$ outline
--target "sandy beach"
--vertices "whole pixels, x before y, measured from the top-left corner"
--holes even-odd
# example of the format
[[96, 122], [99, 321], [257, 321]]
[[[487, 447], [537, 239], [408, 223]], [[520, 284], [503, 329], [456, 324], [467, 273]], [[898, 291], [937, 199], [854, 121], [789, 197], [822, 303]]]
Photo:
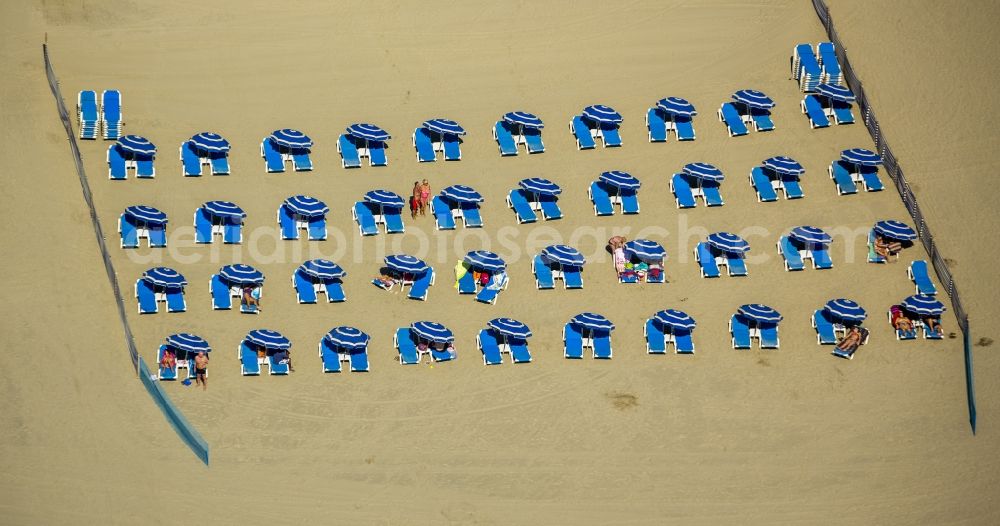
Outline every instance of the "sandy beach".
[[[748, 4], [722, 2], [530, 3], [406, 7], [294, 2], [276, 9], [273, 3], [13, 2], [0, 5], [4, 157], [2, 246], [5, 301], [1, 302], [0, 523], [173, 524], [197, 520], [213, 524], [661, 524], [669, 521], [690, 524], [991, 524], [1000, 520], [997, 418], [999, 360], [991, 352], [998, 291], [993, 243], [999, 222], [988, 188], [989, 169], [998, 163], [994, 58], [1000, 41], [986, 26], [1000, 14], [996, 4], [953, 7], [830, 0], [834, 21], [963, 295], [973, 328], [979, 419], [975, 437], [968, 426], [961, 337], [950, 309], [943, 322], [958, 338], [897, 342], [885, 318], [886, 308], [914, 292], [905, 265], [928, 256], [918, 244], [891, 265], [866, 264], [865, 236], [875, 219], [911, 220], [885, 174], [886, 191], [838, 197], [825, 169], [843, 148], [873, 146], [863, 124], [811, 131], [787, 63], [794, 44], [826, 40], [810, 1], [777, 0]], [[125, 299], [142, 358], [155, 363], [157, 346], [172, 332], [195, 332], [213, 344], [208, 391], [165, 382], [165, 390], [212, 447], [207, 468], [184, 446], [135, 377], [68, 146], [44, 74], [41, 46], [45, 36], [68, 108], [79, 90], [121, 89], [127, 133], [143, 134], [158, 146], [155, 180], [108, 181], [105, 141], [81, 141], [80, 149], [123, 292], [151, 266], [172, 266], [188, 278], [188, 313], [139, 316], [132, 296]], [[383, 187], [405, 196], [424, 178], [436, 192], [451, 184], [468, 184], [484, 195], [482, 230], [435, 231], [432, 218], [406, 219], [406, 235], [361, 238], [349, 210], [367, 191]], [[847, 362], [818, 345], [808, 317], [835, 296], [853, 298], [868, 310], [872, 341]], [[611, 235], [653, 238], [667, 248], [666, 285], [619, 285], [604, 244]], [[492, 249], [508, 261], [511, 284], [493, 307], [455, 293], [451, 269], [467, 250]], [[453, 329], [459, 358], [449, 363], [401, 367], [391, 343], [394, 329], [426, 318]], [[213, 310], [207, 284], [222, 264], [251, 263], [267, 275], [260, 316]], [[254, 328], [276, 329], [292, 340], [296, 372], [287, 377], [241, 377], [236, 346]], [[484, 366], [474, 338], [487, 319], [513, 317], [531, 326], [533, 364]], [[748, 278], [701, 279], [691, 250], [708, 232], [739, 232], [751, 243]], [[613, 361], [564, 360], [560, 330], [570, 317], [589, 309], [615, 322]], [[783, 313], [780, 351], [733, 351], [725, 324], [738, 306], [765, 303]], [[761, 89], [775, 100], [775, 131], [730, 139], [714, 112], [736, 89]], [[818, 225], [834, 235], [832, 270], [785, 273], [774, 242], [798, 225]], [[536, 291], [529, 259], [554, 241], [573, 245], [587, 256], [584, 290]], [[347, 269], [345, 304], [298, 305], [289, 278], [300, 263], [315, 256], [333, 259]], [[328, 329], [351, 324], [371, 334], [371, 372], [323, 374], [315, 347]], [[439, 274], [426, 303], [370, 286], [384, 255], [403, 252], [423, 257]], [[330, 205], [328, 241], [279, 241], [274, 213], [285, 197], [313, 195]], [[677, 210], [668, 178], [689, 162], [710, 162], [725, 172], [723, 207]], [[214, 198], [234, 201], [248, 213], [242, 246], [194, 245], [191, 213]], [[521, 178], [538, 176], [558, 182], [564, 219], [519, 226], [503, 199]], [[645, 354], [644, 321], [663, 308], [683, 309], [697, 320], [695, 356]], [[176, 147], [201, 130], [219, 132], [233, 144], [229, 177], [182, 178]], [[344, 170], [336, 148], [337, 136], [353, 122], [373, 122], [391, 132], [388, 167]], [[759, 204], [747, 179], [750, 169], [775, 154], [802, 162], [805, 199]], [[640, 215], [595, 217], [585, 188], [605, 170], [625, 170], [642, 180]], [[258, 149], [264, 135], [290, 126], [314, 138], [312, 173], [266, 174]], [[114, 230], [123, 208], [148, 204], [169, 214], [169, 250], [121, 250]], [[643, 119], [647, 108], [666, 95], [685, 97], [698, 108], [694, 142], [649, 143]], [[623, 114], [622, 148], [578, 151], [566, 123], [587, 104], [608, 104]], [[510, 110], [528, 110], [544, 119], [545, 154], [500, 158], [489, 127]], [[409, 134], [433, 116], [454, 119], [467, 129], [460, 162], [417, 163]]]

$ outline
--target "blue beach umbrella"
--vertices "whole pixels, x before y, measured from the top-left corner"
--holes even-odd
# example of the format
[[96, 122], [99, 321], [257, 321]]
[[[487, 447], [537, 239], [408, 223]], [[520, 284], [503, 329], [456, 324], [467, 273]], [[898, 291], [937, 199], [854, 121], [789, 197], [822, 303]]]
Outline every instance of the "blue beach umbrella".
[[521, 188], [528, 192], [536, 194], [554, 196], [560, 194], [562, 191], [558, 185], [547, 179], [535, 177], [521, 180], [518, 184]]
[[641, 184], [639, 180], [627, 172], [614, 170], [614, 171], [603, 172], [599, 177], [599, 179], [606, 184], [619, 189], [636, 190], [640, 188]]
[[677, 97], [668, 97], [658, 101], [657, 106], [658, 108], [669, 115], [674, 115], [686, 117], [692, 117], [698, 114], [695, 108], [690, 102], [683, 98]]
[[768, 109], [772, 108], [776, 105], [774, 101], [764, 93], [760, 91], [749, 89], [736, 91], [732, 96], [733, 99], [752, 108], [763, 109]]
[[205, 211], [214, 216], [235, 219], [241, 219], [246, 217], [246, 214], [239, 206], [232, 202], [216, 200], [204, 203], [202, 207]]
[[465, 129], [454, 120], [439, 118], [433, 118], [422, 123], [422, 127], [434, 132], [442, 134], [457, 135], [465, 135], [466, 133]]
[[287, 198], [282, 204], [293, 213], [307, 217], [318, 217], [325, 216], [329, 211], [328, 206], [322, 201], [310, 196], [302, 195], [298, 195]]
[[388, 190], [380, 189], [367, 192], [364, 196], [365, 201], [381, 207], [392, 208], [403, 208], [406, 204], [403, 198], [397, 194]]
[[783, 318], [777, 311], [770, 307], [762, 304], [746, 304], [739, 307], [738, 312], [747, 318], [758, 322], [767, 323], [775, 323], [780, 322]]
[[856, 98], [849, 88], [842, 86], [825, 83], [821, 83], [817, 87], [816, 91], [820, 94], [825, 96], [833, 100], [849, 103], [854, 102]]
[[875, 232], [883, 236], [902, 241], [911, 241], [917, 238], [917, 233], [911, 227], [904, 223], [896, 220], [881, 220], [876, 222], [873, 228]]
[[354, 327], [348, 326], [340, 326], [334, 328], [323, 337], [334, 346], [354, 351], [358, 351], [366, 348], [370, 340], [369, 335], [362, 331]]
[[469, 251], [464, 258], [464, 262], [473, 267], [480, 268], [489, 272], [496, 272], [503, 271], [506, 267], [505, 261], [498, 255], [492, 252], [483, 250]]
[[577, 249], [566, 245], [555, 244], [544, 248], [541, 252], [541, 256], [546, 262], [555, 263], [563, 266], [574, 267], [582, 267], [585, 263], [585, 258]]
[[411, 329], [417, 336], [434, 342], [449, 343], [455, 340], [452, 332], [440, 323], [428, 321], [419, 321], [411, 324]]
[[916, 294], [905, 298], [901, 304], [907, 310], [918, 315], [931, 316], [939, 316], [947, 310], [943, 303], [931, 296], [920, 294]]
[[463, 185], [453, 185], [446, 188], [441, 192], [441, 196], [448, 198], [456, 202], [463, 203], [471, 203], [482, 202], [484, 199], [479, 193], [469, 186]]
[[265, 279], [263, 273], [252, 266], [245, 264], [233, 264], [224, 266], [220, 270], [219, 275], [228, 282], [239, 285], [262, 285]]
[[667, 255], [665, 249], [659, 243], [646, 239], [636, 239], [625, 243], [624, 250], [626, 257], [633, 258], [652, 263], [660, 263]]
[[394, 255], [389, 255], [384, 258], [384, 263], [388, 268], [397, 272], [411, 274], [419, 274], [427, 271], [430, 267], [422, 260], [413, 256], [402, 254], [396, 254]]
[[171, 289], [184, 287], [188, 284], [184, 276], [174, 269], [167, 267], [155, 267], [149, 269], [142, 274], [141, 279], [156, 287], [170, 288]]
[[842, 320], [852, 322], [861, 322], [865, 320], [867, 316], [866, 312], [859, 304], [852, 300], [841, 298], [829, 300], [824, 306], [824, 310], [833, 316]]
[[143, 223], [151, 225], [165, 225], [168, 221], [166, 214], [155, 208], [143, 205], [135, 205], [125, 208], [125, 214], [134, 222], [139, 223]]
[[544, 126], [543, 121], [535, 115], [531, 113], [520, 111], [513, 111], [504, 114], [503, 119], [505, 122], [522, 126], [526, 128], [542, 129]]
[[585, 329], [601, 331], [609, 331], [614, 330], [615, 326], [612, 322], [602, 315], [589, 312], [583, 312], [570, 319], [570, 323], [577, 326]]
[[302, 273], [319, 280], [326, 280], [341, 279], [347, 275], [346, 271], [337, 264], [329, 260], [323, 259], [313, 259], [305, 262], [298, 268]]
[[779, 174], [794, 176], [799, 176], [804, 174], [805, 170], [800, 163], [789, 157], [783, 156], [776, 156], [763, 160], [763, 166], [770, 169]]
[[156, 146], [144, 137], [137, 135], [126, 135], [118, 139], [118, 145], [122, 150], [139, 155], [153, 156], [156, 152]]
[[384, 130], [376, 125], [368, 123], [358, 123], [348, 126], [346, 129], [347, 134], [363, 140], [383, 142], [388, 140], [392, 137]]
[[309, 149], [313, 146], [313, 142], [311, 138], [300, 131], [292, 129], [281, 129], [273, 131], [270, 136], [271, 140], [280, 146], [295, 150]]
[[683, 167], [682, 171], [689, 176], [699, 179], [717, 182], [720, 182], [724, 180], [724, 174], [716, 166], [706, 163], [689, 163]]
[[663, 326], [675, 329], [680, 329], [693, 330], [696, 326], [695, 320], [685, 312], [673, 309], [667, 309], [656, 312], [653, 316], [654, 320]]
[[170, 335], [166, 339], [166, 345], [191, 353], [195, 353], [203, 352], [207, 353], [211, 352], [211, 348], [207, 341], [201, 337], [190, 333], [178, 333]]
[[862, 148], [853, 148], [851, 149], [843, 150], [841, 153], [841, 160], [847, 163], [862, 166], [877, 166], [883, 163], [878, 153]]
[[829, 245], [832, 241], [832, 237], [820, 228], [809, 226], [799, 226], [791, 230], [789, 237], [805, 245], [813, 246], [814, 245], [824, 246]]
[[291, 348], [291, 343], [287, 338], [277, 331], [265, 329], [256, 329], [250, 331], [246, 336], [245, 340], [251, 343], [264, 347], [269, 350], [287, 350]]
[[230, 149], [230, 143], [220, 135], [212, 132], [202, 132], [192, 136], [191, 140], [194, 146], [198, 149], [205, 152], [228, 152]]
[[739, 236], [728, 232], [719, 232], [708, 235], [706, 240], [708, 244], [724, 252], [737, 253], [744, 253], [750, 250], [749, 243]]
[[487, 322], [487, 326], [500, 334], [512, 338], [524, 340], [532, 336], [532, 333], [527, 325], [517, 320], [509, 318], [496, 318]]
[[582, 112], [583, 116], [597, 122], [616, 124], [621, 123], [623, 120], [622, 115], [609, 106], [597, 104], [585, 107]]

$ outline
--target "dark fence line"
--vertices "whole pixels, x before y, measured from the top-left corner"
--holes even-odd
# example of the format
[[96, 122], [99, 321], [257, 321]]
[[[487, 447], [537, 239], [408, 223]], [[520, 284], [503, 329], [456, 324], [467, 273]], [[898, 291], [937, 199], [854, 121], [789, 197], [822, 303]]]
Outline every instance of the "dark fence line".
[[43, 56], [47, 79], [56, 102], [58, 112], [67, 136], [83, 195], [89, 210], [90, 217], [106, 272], [111, 285], [118, 313], [124, 332], [126, 347], [136, 373], [157, 405], [182, 439], [204, 463], [208, 465], [208, 445], [171, 402], [157, 381], [153, 381], [150, 372], [140, 358], [126, 314], [124, 303], [112, 261], [108, 250], [104, 233], [99, 221], [89, 183], [84, 169], [80, 151], [56, 76], [50, 62], [47, 45], [43, 43]]
[[877, 151], [881, 156], [885, 170], [892, 180], [902, 199], [903, 203], [912, 219], [920, 240], [930, 257], [933, 268], [940, 282], [946, 290], [963, 335], [967, 398], [970, 423], [974, 434], [977, 420], [974, 387], [974, 381], [970, 331], [968, 318], [953, 278], [944, 259], [938, 250], [926, 220], [894, 154], [888, 145], [861, 82], [855, 73], [846, 54], [845, 48], [839, 38], [828, 9], [824, 0], [812, 0], [817, 14], [827, 33], [829, 40], [835, 45], [835, 49], [846, 83], [857, 98], [857, 105], [863, 117], [863, 121], [875, 143]]

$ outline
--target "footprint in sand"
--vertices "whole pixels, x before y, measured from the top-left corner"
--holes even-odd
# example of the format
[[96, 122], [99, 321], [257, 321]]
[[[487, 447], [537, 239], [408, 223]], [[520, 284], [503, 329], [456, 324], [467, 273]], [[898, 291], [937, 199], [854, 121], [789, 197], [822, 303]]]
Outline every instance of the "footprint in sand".
[[994, 341], [992, 338], [986, 337], [982, 337], [974, 344], [977, 346], [983, 347], [987, 347], [992, 345]]
[[610, 400], [615, 408], [621, 411], [624, 411], [632, 409], [638, 406], [638, 397], [632, 394], [617, 392], [606, 393], [606, 397]]

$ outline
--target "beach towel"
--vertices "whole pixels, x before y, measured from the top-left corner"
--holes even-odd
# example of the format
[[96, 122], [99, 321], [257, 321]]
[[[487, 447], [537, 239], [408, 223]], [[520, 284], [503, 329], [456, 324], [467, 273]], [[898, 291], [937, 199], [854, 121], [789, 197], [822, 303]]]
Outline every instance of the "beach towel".
[[468, 267], [463, 261], [459, 260], [455, 267], [455, 281], [454, 288], [457, 289], [459, 288], [459, 282], [468, 272]]

